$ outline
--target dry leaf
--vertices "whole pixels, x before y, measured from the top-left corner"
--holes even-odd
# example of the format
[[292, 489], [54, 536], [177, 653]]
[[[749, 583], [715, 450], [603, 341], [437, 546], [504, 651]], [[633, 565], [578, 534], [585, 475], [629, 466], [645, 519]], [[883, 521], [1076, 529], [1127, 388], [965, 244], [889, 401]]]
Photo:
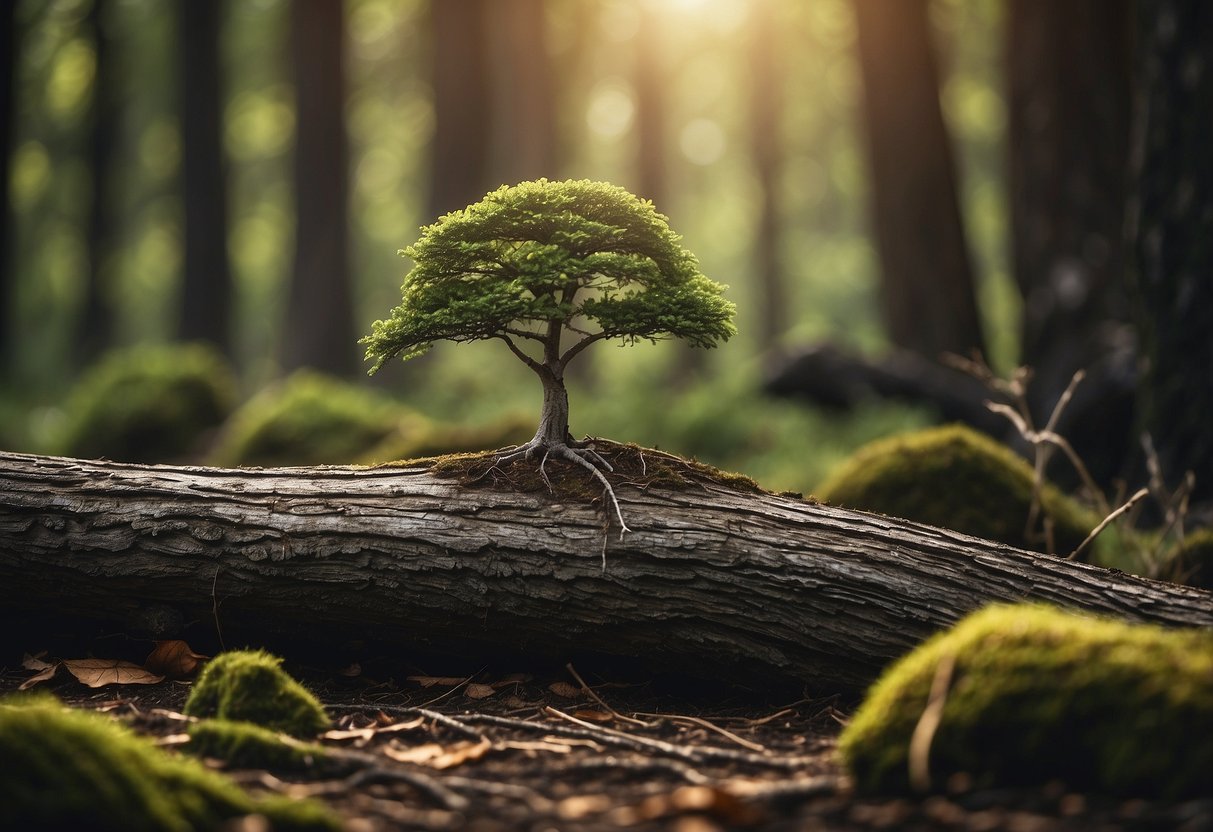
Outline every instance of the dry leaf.
[[425, 719], [420, 716], [412, 720], [397, 722], [384, 726], [378, 729], [378, 733], [391, 733], [403, 731], [413, 730], [422, 726], [425, 724]]
[[361, 664], [357, 662], [353, 662], [339, 672], [343, 676], [352, 678], [360, 676], [362, 672]]
[[405, 677], [411, 681], [415, 681], [423, 687], [428, 688], [434, 686], [456, 686], [465, 682], [467, 678], [459, 677], [437, 677], [418, 675]]
[[571, 699], [583, 697], [582, 689], [564, 681], [557, 681], [550, 684], [548, 688], [551, 692], [561, 697]]
[[603, 723], [610, 722], [615, 718], [610, 714], [601, 710], [585, 709], [578, 709], [573, 714], [574, 717], [588, 721]]
[[465, 696], [472, 699], [483, 699], [493, 696], [496, 692], [493, 686], [486, 684], [474, 683], [468, 685], [464, 692]]
[[18, 690], [26, 690], [35, 685], [53, 678], [59, 666], [58, 664], [55, 664], [47, 666], [35, 675], [27, 679], [19, 686]]
[[542, 740], [540, 741], [505, 741], [498, 747], [514, 750], [520, 750], [526, 752], [535, 752], [539, 751], [563, 754], [567, 754], [573, 752], [573, 746], [559, 741]]
[[612, 798], [604, 794], [595, 794], [591, 795], [577, 795], [563, 799], [556, 805], [556, 811], [559, 817], [565, 820], [580, 820], [592, 814], [600, 814], [612, 808], [616, 804]]
[[341, 730], [329, 730], [322, 734], [322, 739], [338, 741], [353, 739], [357, 741], [354, 745], [361, 746], [374, 737], [377, 729], [370, 727]]
[[462, 741], [446, 747], [436, 743], [430, 743], [404, 748], [394, 743], [383, 748], [384, 753], [395, 761], [421, 764], [436, 769], [444, 769], [451, 768], [482, 757], [491, 749], [492, 743], [485, 739], [478, 742]]
[[112, 684], [154, 684], [163, 681], [164, 677], [151, 673], [143, 667], [127, 661], [99, 659], [76, 659], [61, 662], [81, 683], [94, 688]]
[[46, 655], [46, 651], [40, 651], [37, 655], [33, 656], [27, 653], [23, 655], [22, 667], [28, 670], [39, 671], [43, 671], [49, 668], [56, 666], [55, 663], [48, 663], [42, 659]]
[[184, 640], [163, 640], [156, 641], [154, 648], [145, 661], [144, 666], [149, 672], [173, 679], [182, 679], [193, 675], [201, 661], [210, 657], [194, 652]]

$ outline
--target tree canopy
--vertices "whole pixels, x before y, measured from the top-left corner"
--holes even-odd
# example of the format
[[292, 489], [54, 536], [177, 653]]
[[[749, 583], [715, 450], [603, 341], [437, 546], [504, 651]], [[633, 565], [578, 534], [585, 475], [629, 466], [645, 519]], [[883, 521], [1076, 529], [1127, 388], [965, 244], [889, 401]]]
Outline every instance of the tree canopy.
[[418, 242], [400, 253], [416, 261], [402, 288], [402, 301], [388, 319], [374, 322], [372, 334], [363, 340], [376, 370], [397, 354], [406, 360], [424, 352], [437, 340], [467, 341], [502, 338], [518, 353], [518, 339], [547, 342], [556, 323], [579, 338], [555, 358], [560, 368], [592, 341], [615, 338], [630, 343], [640, 339], [681, 338], [698, 347], [711, 347], [735, 334], [734, 305], [721, 296], [724, 287], [701, 274], [696, 256], [680, 245], [680, 238], [651, 204], [614, 185], [586, 180], [555, 182], [542, 179], [499, 188], [469, 207], [450, 213], [423, 229]]

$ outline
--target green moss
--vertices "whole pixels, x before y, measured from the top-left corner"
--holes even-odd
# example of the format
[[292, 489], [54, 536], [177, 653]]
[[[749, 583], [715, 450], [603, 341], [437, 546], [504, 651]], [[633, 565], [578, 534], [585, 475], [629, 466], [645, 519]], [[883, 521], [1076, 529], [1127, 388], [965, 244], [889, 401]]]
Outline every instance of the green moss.
[[0, 704], [0, 829], [173, 830], [208, 830], [218, 828], [225, 820], [257, 812], [267, 816], [276, 830], [334, 830], [340, 827], [336, 819], [319, 804], [278, 799], [255, 801], [228, 779], [194, 761], [164, 752], [107, 717], [67, 709], [54, 702], [45, 700], [21, 704]]
[[432, 424], [418, 431], [414, 425], [408, 425], [405, 430], [396, 430], [357, 461], [365, 464], [379, 464], [387, 461], [417, 459], [480, 451], [521, 444], [533, 437], [536, 426], [534, 420], [521, 417], [512, 417], [484, 426], [473, 427]]
[[892, 793], [908, 791], [908, 748], [941, 662], [950, 657], [956, 662], [939, 724], [930, 746], [929, 769], [936, 789], [953, 773], [966, 772], [979, 786], [1040, 784], [1057, 778], [1073, 788], [1144, 797], [1180, 798], [1206, 794], [1213, 765], [1213, 634], [1203, 631], [1168, 631], [1157, 627], [1086, 618], [1045, 607], [1000, 605], [975, 613], [947, 632], [937, 635], [890, 668], [874, 686], [839, 741], [840, 755], [863, 793]]
[[194, 756], [219, 759], [234, 768], [283, 770], [300, 770], [309, 768], [325, 757], [325, 748], [313, 743], [305, 743], [248, 722], [239, 722], [221, 719], [214, 719], [194, 723], [188, 730], [190, 741], [183, 749]]
[[281, 668], [281, 659], [262, 651], [245, 650], [221, 653], [209, 662], [194, 684], [184, 710], [186, 714], [197, 717], [249, 722], [279, 732], [302, 738], [313, 737], [329, 727], [330, 721], [322, 706], [311, 693]]
[[132, 462], [165, 462], [181, 460], [197, 452], [204, 434], [218, 426], [229, 414], [236, 401], [236, 384], [231, 370], [219, 354], [206, 345], [143, 346], [113, 351], [84, 373], [66, 399], [64, 428], [53, 450], [62, 454], [81, 457], [103, 457]]
[[280, 383], [266, 388], [242, 406], [230, 419], [210, 460], [214, 464], [227, 466], [242, 465], [276, 466], [287, 465], [348, 464], [358, 459], [391, 434], [418, 435], [428, 427], [424, 418], [384, 396], [308, 370], [300, 370]]
[[1167, 567], [1166, 572], [1175, 581], [1199, 588], [1213, 590], [1213, 529], [1205, 528], [1190, 532], [1178, 547]]
[[[814, 493], [827, 503], [916, 521], [1027, 549], [1046, 550], [1045, 541], [1027, 538], [1025, 532], [1031, 499], [1033, 475], [1031, 467], [1007, 447], [964, 426], [945, 426], [881, 440], [863, 447], [837, 469]], [[1042, 505], [1054, 523], [1054, 552], [1065, 555], [1077, 548], [1098, 521], [1048, 483], [1042, 491]]]

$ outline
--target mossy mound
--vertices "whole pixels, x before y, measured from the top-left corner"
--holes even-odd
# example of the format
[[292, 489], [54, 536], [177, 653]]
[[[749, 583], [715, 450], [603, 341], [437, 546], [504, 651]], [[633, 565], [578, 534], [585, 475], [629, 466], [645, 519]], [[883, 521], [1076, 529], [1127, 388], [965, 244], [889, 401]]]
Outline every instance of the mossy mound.
[[279, 770], [305, 770], [325, 758], [325, 750], [321, 745], [301, 742], [249, 722], [238, 722], [221, 719], [210, 719], [193, 724], [188, 731], [190, 741], [183, 749], [194, 756], [222, 760], [231, 768]]
[[313, 802], [277, 798], [255, 801], [232, 782], [197, 761], [168, 754], [108, 718], [65, 708], [50, 699], [18, 704], [0, 704], [0, 822], [2, 829], [165, 830], [172, 832], [217, 829], [224, 821], [256, 812], [268, 817], [275, 830], [337, 830], [341, 824], [323, 807]]
[[374, 464], [480, 451], [522, 444], [532, 438], [537, 427], [533, 418], [511, 417], [497, 422], [481, 426], [453, 426], [433, 424], [419, 431], [415, 425], [406, 425], [404, 430], [396, 430], [357, 461], [366, 464]]
[[153, 463], [179, 461], [198, 454], [203, 436], [221, 424], [234, 407], [237, 398], [235, 376], [226, 362], [213, 348], [198, 344], [180, 344], [164, 346], [141, 346], [110, 352], [82, 375], [65, 401], [65, 424], [54, 449], [59, 454], [81, 457], [105, 457], [121, 461]]
[[209, 662], [194, 684], [184, 709], [185, 713], [195, 717], [247, 722], [299, 738], [313, 737], [329, 727], [330, 721], [322, 706], [310, 692], [281, 668], [281, 659], [263, 651], [244, 650], [221, 653]]
[[[898, 517], [1038, 551], [1046, 550], [1045, 541], [1027, 538], [1025, 531], [1031, 502], [1033, 475], [1031, 467], [1011, 450], [983, 434], [963, 426], [954, 425], [920, 431], [870, 443], [844, 462], [815, 492], [815, 496], [829, 504]], [[1076, 549], [1098, 521], [1048, 483], [1042, 491], [1042, 506], [1054, 524], [1054, 552], [1064, 555]]]
[[336, 464], [351, 464], [393, 433], [409, 436], [420, 435], [428, 426], [427, 420], [387, 397], [309, 370], [301, 370], [262, 391], [247, 402], [231, 417], [210, 459], [213, 464], [226, 466], [247, 465], [268, 466]]
[[1203, 528], [1190, 533], [1179, 546], [1169, 565], [1168, 574], [1175, 580], [1190, 586], [1213, 590], [1213, 529]]
[[1072, 788], [1112, 794], [1173, 799], [1207, 795], [1213, 766], [1213, 634], [1202, 631], [1169, 631], [1156, 627], [1088, 618], [1045, 607], [999, 605], [971, 615], [949, 631], [935, 636], [890, 668], [874, 686], [841, 737], [838, 751], [863, 793], [901, 793], [909, 790], [909, 747], [942, 661], [955, 662], [941, 717], [929, 748], [929, 769], [934, 789], [941, 787], [951, 775], [964, 772], [979, 786], [1035, 785], [1058, 779]]

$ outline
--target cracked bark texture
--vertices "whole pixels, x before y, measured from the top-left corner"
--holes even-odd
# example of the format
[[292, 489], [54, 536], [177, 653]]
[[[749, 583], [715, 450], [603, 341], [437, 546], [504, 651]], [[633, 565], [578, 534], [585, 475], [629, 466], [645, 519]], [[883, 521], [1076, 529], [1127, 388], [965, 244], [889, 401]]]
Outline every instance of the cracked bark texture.
[[187, 619], [210, 621], [214, 595], [225, 632], [280, 633], [319, 639], [355, 638], [432, 649], [557, 656], [590, 653], [630, 658], [650, 667], [751, 682], [767, 676], [799, 679], [818, 692], [857, 691], [872, 681], [888, 662], [968, 612], [990, 602], [1032, 600], [1165, 625], [1213, 626], [1213, 594], [1018, 550], [918, 524], [764, 494], [742, 493], [708, 480], [683, 490], [615, 484], [631, 532], [621, 542], [601, 507], [561, 501], [551, 495], [468, 488], [421, 467], [224, 469], [134, 465], [0, 452], [0, 601], [9, 612], [38, 610], [114, 619], [155, 603], [174, 607]]

